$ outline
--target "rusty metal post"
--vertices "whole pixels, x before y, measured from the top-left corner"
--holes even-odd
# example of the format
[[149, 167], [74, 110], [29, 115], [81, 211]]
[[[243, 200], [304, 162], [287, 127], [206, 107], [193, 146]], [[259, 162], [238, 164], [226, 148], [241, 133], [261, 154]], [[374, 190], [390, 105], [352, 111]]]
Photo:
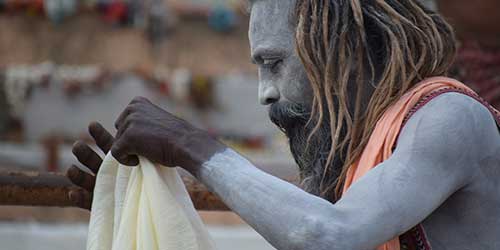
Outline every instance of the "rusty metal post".
[[49, 136], [42, 140], [44, 148], [46, 155], [46, 166], [47, 171], [52, 172], [57, 172], [59, 168], [59, 153], [60, 141], [58, 137], [56, 136]]
[[58, 174], [27, 172], [8, 172], [4, 173], [0, 173], [0, 205], [38, 206], [50, 206], [69, 207], [73, 206], [68, 194], [71, 190], [78, 190], [78, 187], [72, 185], [70, 181], [62, 175]]
[[[78, 206], [69, 199], [69, 192], [79, 190], [80, 188], [72, 184], [63, 174], [57, 173], [18, 172], [17, 172], [0, 172], [0, 205], [25, 206], [73, 207]], [[195, 207], [199, 210], [214, 211], [224, 211], [228, 210], [227, 206], [217, 197], [206, 190], [206, 188], [191, 177], [186, 176], [182, 176]]]

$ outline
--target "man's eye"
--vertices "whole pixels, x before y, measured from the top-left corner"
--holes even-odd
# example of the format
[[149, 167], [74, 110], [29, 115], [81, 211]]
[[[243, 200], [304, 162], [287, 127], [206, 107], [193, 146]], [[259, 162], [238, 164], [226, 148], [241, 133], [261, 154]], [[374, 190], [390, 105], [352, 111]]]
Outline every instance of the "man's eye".
[[273, 70], [276, 70], [276, 67], [283, 61], [280, 59], [263, 59], [262, 62], [262, 66], [266, 68], [269, 68]]
[[264, 59], [262, 64], [268, 66], [270, 66], [276, 63], [277, 60], [273, 59]]

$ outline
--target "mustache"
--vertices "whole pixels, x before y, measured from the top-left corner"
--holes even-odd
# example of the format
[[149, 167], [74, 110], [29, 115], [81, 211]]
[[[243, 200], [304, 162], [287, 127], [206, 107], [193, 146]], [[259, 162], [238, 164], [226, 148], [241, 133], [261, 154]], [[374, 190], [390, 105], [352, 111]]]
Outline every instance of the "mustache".
[[269, 109], [269, 117], [272, 122], [281, 129], [284, 133], [290, 132], [291, 129], [295, 129], [299, 126], [305, 126], [310, 119], [311, 111], [303, 105], [297, 103], [287, 102], [281, 102], [272, 104]]

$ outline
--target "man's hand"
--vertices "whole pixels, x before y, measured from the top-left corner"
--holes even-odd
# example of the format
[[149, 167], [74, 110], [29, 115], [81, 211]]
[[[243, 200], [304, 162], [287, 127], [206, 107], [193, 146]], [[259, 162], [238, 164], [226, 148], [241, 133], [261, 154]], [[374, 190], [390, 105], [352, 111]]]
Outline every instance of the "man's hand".
[[224, 145], [213, 138], [206, 132], [196, 128], [185, 121], [176, 117], [155, 105], [145, 98], [136, 96], [124, 110], [115, 123], [117, 131], [116, 138], [111, 149], [112, 154], [119, 162], [125, 165], [134, 166], [138, 164], [138, 160], [137, 155], [143, 156], [152, 161], [167, 166], [174, 167], [178, 166], [184, 168], [196, 177], [199, 166], [209, 159], [217, 152], [226, 148]]
[[[156, 163], [171, 167], [180, 166], [196, 176], [198, 167], [206, 161], [217, 152], [226, 148], [223, 144], [214, 139], [205, 132], [172, 115], [153, 104], [145, 98], [137, 97], [124, 110], [115, 123], [117, 130], [116, 139], [100, 124], [96, 122], [89, 124], [89, 132], [102, 152], [106, 154], [111, 150], [114, 157], [121, 163], [125, 165], [134, 166], [138, 164], [137, 154], [143, 156]], [[102, 158], [84, 142], [78, 141], [73, 145], [73, 153], [77, 158], [93, 175], [81, 170], [73, 164], [67, 172], [68, 178], [76, 185], [83, 188], [85, 192], [75, 191], [70, 193], [70, 199], [78, 206], [90, 210], [92, 200], [92, 196], [95, 185], [96, 175], [102, 162]]]
[[[91, 171], [94, 175], [84, 172], [74, 165], [69, 168], [66, 174], [69, 179], [76, 185], [84, 189], [84, 191], [74, 191], [69, 194], [71, 200], [78, 206], [85, 209], [91, 209], [92, 196], [95, 185], [96, 175], [102, 162], [101, 157], [86, 144], [84, 142], [78, 141], [73, 145], [73, 153], [81, 163]], [[114, 139], [110, 133], [100, 124], [96, 122], [94, 122], [89, 125], [89, 132], [100, 149], [106, 154], [108, 153], [113, 144]]]

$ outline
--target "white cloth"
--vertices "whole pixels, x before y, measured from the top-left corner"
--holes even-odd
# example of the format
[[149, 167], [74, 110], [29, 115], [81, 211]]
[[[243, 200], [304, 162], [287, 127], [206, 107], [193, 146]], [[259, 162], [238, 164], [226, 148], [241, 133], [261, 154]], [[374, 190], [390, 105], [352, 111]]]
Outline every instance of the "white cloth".
[[141, 163], [136, 167], [121, 166], [109, 153], [103, 161], [96, 180], [87, 243], [87, 250], [213, 250], [215, 247], [192, 203], [183, 182], [175, 168], [169, 168], [153, 164], [143, 157], [139, 157]]

